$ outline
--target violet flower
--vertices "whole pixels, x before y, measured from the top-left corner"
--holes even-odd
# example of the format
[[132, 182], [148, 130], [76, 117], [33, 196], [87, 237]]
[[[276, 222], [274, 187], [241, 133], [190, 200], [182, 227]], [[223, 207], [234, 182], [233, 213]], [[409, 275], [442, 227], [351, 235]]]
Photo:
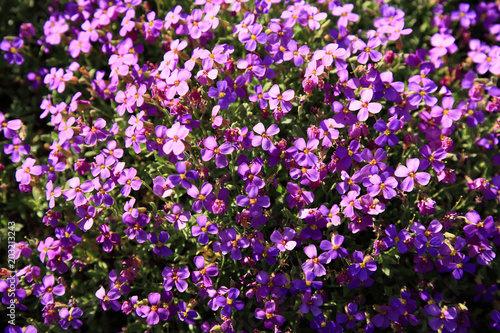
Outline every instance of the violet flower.
[[406, 177], [401, 184], [401, 189], [406, 192], [410, 192], [414, 189], [415, 182], [423, 186], [427, 185], [429, 182], [431, 177], [429, 173], [423, 172], [417, 172], [420, 164], [420, 160], [416, 158], [408, 159], [406, 166], [402, 165], [398, 166], [395, 172], [396, 176], [401, 178]]

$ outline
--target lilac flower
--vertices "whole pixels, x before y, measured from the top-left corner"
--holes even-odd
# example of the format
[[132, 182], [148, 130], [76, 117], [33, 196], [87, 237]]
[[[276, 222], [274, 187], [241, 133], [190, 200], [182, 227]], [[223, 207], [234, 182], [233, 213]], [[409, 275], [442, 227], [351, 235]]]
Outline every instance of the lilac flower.
[[285, 91], [281, 95], [279, 86], [276, 84], [271, 87], [268, 93], [269, 95], [269, 102], [271, 110], [275, 110], [279, 106], [284, 113], [288, 112], [292, 109], [292, 105], [290, 102], [294, 97], [294, 91], [291, 89]]
[[215, 163], [218, 168], [225, 168], [228, 164], [227, 158], [222, 155], [227, 155], [232, 153], [234, 149], [233, 145], [229, 142], [226, 142], [219, 146], [217, 145], [217, 141], [213, 136], [209, 136], [203, 140], [203, 144], [205, 148], [201, 149], [202, 161], [210, 161], [215, 155]]
[[172, 127], [167, 130], [166, 134], [169, 139], [165, 143], [162, 148], [162, 149], [165, 154], [170, 154], [172, 151], [176, 155], [180, 155], [184, 152], [185, 148], [185, 144], [183, 142], [189, 134], [189, 131], [186, 126], [182, 125], [178, 122], [177, 122], [172, 125]]
[[351, 13], [354, 7], [354, 5], [350, 3], [348, 3], [341, 6], [340, 5], [335, 7], [332, 11], [332, 15], [340, 17], [338, 18], [337, 24], [338, 26], [347, 27], [349, 22], [357, 22], [359, 19], [359, 15], [355, 13]]
[[9, 41], [4, 38], [0, 44], [0, 49], [5, 52], [4, 57], [6, 61], [10, 64], [15, 64], [19, 65], [23, 64], [24, 60], [23, 56], [19, 52], [24, 45], [24, 40], [16, 36], [12, 41]]
[[207, 221], [207, 217], [205, 215], [201, 215], [196, 218], [198, 219], [197, 220], [198, 226], [193, 226], [192, 229], [192, 235], [196, 237], [197, 235], [198, 237], [198, 242], [202, 244], [208, 244], [209, 239], [208, 237], [208, 233], [213, 234], [217, 234], [218, 232], [218, 228], [216, 224], [209, 221]]
[[106, 311], [109, 307], [113, 310], [115, 311], [119, 311], [121, 307], [120, 303], [117, 301], [121, 296], [120, 290], [115, 288], [110, 289], [110, 291], [106, 294], [105, 290], [103, 286], [101, 286], [97, 292], [96, 291], [95, 295], [99, 300], [100, 298], [100, 303], [104, 311]]
[[199, 213], [202, 211], [203, 205], [207, 210], [211, 211], [211, 208], [215, 200], [215, 196], [212, 192], [213, 186], [209, 183], [203, 183], [203, 184], [200, 190], [194, 185], [187, 190], [187, 194], [192, 197], [196, 199], [193, 204], [192, 208], [194, 212]]
[[230, 317], [232, 313], [232, 308], [234, 308], [239, 311], [240, 311], [245, 307], [245, 302], [236, 300], [240, 293], [239, 289], [234, 288], [230, 288], [227, 294], [227, 297], [223, 296], [216, 296], [215, 301], [218, 306], [223, 307], [220, 313], [224, 316]]
[[377, 266], [374, 260], [370, 260], [371, 256], [364, 256], [361, 251], [355, 251], [352, 256], [353, 260], [353, 264], [349, 265], [348, 273], [350, 277], [357, 278], [362, 281], [364, 281], [377, 270]]
[[316, 30], [320, 29], [321, 26], [319, 22], [324, 20], [327, 18], [327, 14], [323, 12], [319, 12], [319, 10], [315, 7], [313, 6], [303, 7], [302, 9], [299, 13], [298, 18], [299, 23], [303, 26], [307, 26], [312, 30]]
[[83, 206], [78, 206], [76, 210], [76, 215], [82, 219], [79, 223], [79, 228], [85, 232], [91, 229], [92, 226], [97, 212], [95, 207], [93, 206], [81, 205]]
[[286, 198], [286, 200], [289, 204], [289, 208], [298, 207], [298, 209], [302, 209], [306, 205], [312, 203], [314, 199], [314, 194], [311, 192], [302, 190], [299, 185], [289, 182], [288, 182], [287, 186], [287, 190], [289, 194]]
[[79, 206], [83, 205], [88, 201], [84, 193], [85, 192], [89, 192], [93, 191], [94, 187], [92, 181], [88, 180], [84, 182], [80, 185], [80, 180], [78, 177], [74, 177], [67, 181], [67, 182], [71, 189], [65, 190], [63, 194], [64, 198], [68, 201], [74, 199], [75, 206]]
[[294, 249], [298, 243], [294, 240], [296, 233], [293, 229], [286, 227], [282, 235], [279, 231], [276, 230], [271, 234], [270, 239], [273, 243], [275, 243], [277, 248], [282, 252], [285, 252], [286, 250], [290, 251]]
[[461, 27], [468, 28], [470, 25], [475, 23], [476, 16], [476, 12], [473, 10], [469, 11], [470, 7], [470, 4], [466, 3], [460, 3], [458, 6], [459, 11], [452, 11], [450, 17], [453, 20], [460, 20]]
[[359, 121], [364, 121], [368, 119], [369, 114], [375, 114], [380, 112], [382, 108], [382, 104], [374, 102], [370, 103], [373, 97], [373, 90], [367, 89], [362, 91], [360, 97], [361, 97], [361, 101], [356, 100], [352, 100], [349, 105], [349, 110], [354, 111], [360, 110], [357, 117]]
[[248, 32], [241, 32], [238, 36], [240, 42], [244, 44], [247, 51], [255, 51], [256, 47], [257, 47], [257, 43], [261, 44], [265, 44], [267, 41], [267, 35], [264, 31], [262, 33], [263, 27], [260, 23], [256, 23], [248, 26]]
[[264, 126], [261, 122], [253, 127], [253, 130], [259, 135], [255, 135], [252, 140], [252, 144], [254, 147], [262, 145], [262, 147], [266, 152], [270, 149], [273, 144], [271, 139], [269, 138], [272, 136], [278, 134], [280, 130], [278, 126], [276, 124], [272, 124], [266, 131]]
[[164, 198], [168, 197], [169, 196], [174, 192], [173, 187], [174, 189], [174, 185], [171, 181], [168, 177], [166, 181], [162, 176], [157, 176], [153, 181], [153, 192], [158, 195]]
[[54, 299], [53, 295], [60, 296], [64, 295], [65, 291], [64, 285], [60, 284], [54, 287], [55, 281], [54, 275], [47, 275], [42, 280], [42, 284], [35, 284], [33, 291], [34, 295], [41, 298], [41, 304], [46, 305], [52, 303], [54, 303]]
[[443, 98], [442, 102], [443, 108], [439, 106], [435, 105], [432, 107], [431, 116], [435, 118], [441, 117], [441, 123], [444, 128], [448, 128], [453, 125], [453, 121], [457, 121], [461, 118], [462, 114], [461, 110], [456, 109], [452, 109], [454, 102], [454, 97], [448, 96]]
[[69, 329], [70, 324], [74, 330], [78, 330], [83, 324], [81, 320], [76, 318], [79, 318], [83, 315], [83, 311], [79, 308], [78, 307], [74, 307], [69, 310], [66, 308], [62, 308], [59, 312], [59, 317], [61, 318], [59, 321], [59, 325], [65, 330]]
[[39, 176], [42, 172], [42, 167], [37, 165], [35, 165], [36, 161], [36, 160], [30, 157], [28, 157], [22, 165], [20, 169], [17, 170], [15, 174], [16, 180], [18, 182], [23, 185], [29, 185], [31, 180], [31, 175]]
[[163, 286], [165, 290], [169, 291], [173, 288], [174, 284], [176, 288], [179, 292], [183, 292], [188, 288], [188, 284], [185, 280], [191, 275], [187, 266], [183, 266], [182, 268], [175, 267], [173, 270], [169, 267], [165, 267], [163, 271], [162, 270], [162, 275], [164, 278]]
[[401, 178], [406, 177], [401, 184], [401, 189], [406, 192], [411, 192], [413, 189], [416, 181], [420, 185], [424, 186], [428, 184], [430, 180], [430, 174], [423, 172], [417, 172], [420, 164], [420, 160], [416, 158], [408, 160], [406, 166], [402, 165], [398, 166], [395, 172], [396, 176]]
[[12, 139], [17, 138], [17, 131], [21, 129], [22, 125], [22, 121], [20, 119], [16, 119], [8, 121], [7, 122], [4, 115], [1, 111], [0, 114], [0, 132], [3, 132], [4, 136], [8, 139]]
[[133, 189], [137, 192], [139, 190], [142, 184], [141, 180], [137, 177], [136, 178], [137, 172], [138, 171], [134, 168], [130, 168], [122, 171], [117, 181], [119, 184], [124, 185], [120, 191], [121, 194], [126, 197], [130, 195], [131, 189]]
[[326, 274], [326, 268], [321, 264], [329, 264], [331, 256], [328, 252], [321, 254], [318, 258], [316, 248], [314, 245], [310, 245], [304, 248], [304, 252], [308, 257], [309, 259], [305, 261], [302, 265], [302, 270], [306, 273], [312, 271], [318, 277], [322, 276]]
[[46, 200], [49, 201], [49, 208], [53, 208], [55, 205], [55, 198], [60, 196], [61, 194], [61, 188], [59, 187], [54, 188], [53, 185], [52, 181], [49, 181], [46, 186]]

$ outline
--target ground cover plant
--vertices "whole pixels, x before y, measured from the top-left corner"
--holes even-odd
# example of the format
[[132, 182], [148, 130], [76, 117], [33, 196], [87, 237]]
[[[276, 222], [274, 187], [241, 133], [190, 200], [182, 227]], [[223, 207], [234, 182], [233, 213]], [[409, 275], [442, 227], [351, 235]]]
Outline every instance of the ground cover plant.
[[499, 268], [496, 252], [500, 243], [500, 117], [500, 5], [498, 1], [470, 4], [457, 1], [363, 1], [197, 0], [193, 2], [125, 0], [32, 1], [18, 0], [0, 4], [0, 11], [8, 17], [0, 23], [2, 80], [0, 108], [1, 245], [3, 254], [0, 285], [4, 332], [61, 332], [67, 330], [102, 332], [468, 332], [500, 330]]

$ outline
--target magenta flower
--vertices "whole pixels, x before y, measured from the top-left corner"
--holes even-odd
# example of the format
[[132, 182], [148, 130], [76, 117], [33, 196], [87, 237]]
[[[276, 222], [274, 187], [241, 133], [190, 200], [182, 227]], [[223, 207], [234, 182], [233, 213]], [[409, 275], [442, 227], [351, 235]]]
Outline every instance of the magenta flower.
[[351, 218], [355, 215], [354, 208], [361, 210], [363, 208], [358, 198], [358, 194], [359, 195], [357, 191], [349, 191], [347, 194], [342, 196], [342, 200], [340, 204], [341, 207], [344, 207], [343, 214], [347, 217]]
[[401, 178], [406, 177], [401, 184], [401, 189], [406, 192], [410, 192], [414, 189], [415, 182], [423, 186], [427, 185], [429, 182], [431, 177], [429, 173], [423, 172], [417, 172], [420, 164], [420, 160], [416, 158], [408, 160], [406, 166], [402, 165], [398, 166], [395, 172], [396, 176]]
[[101, 235], [97, 236], [96, 240], [98, 243], [102, 243], [103, 250], [107, 253], [109, 253], [113, 250], [114, 246], [120, 244], [121, 238], [119, 234], [114, 232], [111, 232], [108, 225], [107, 224], [99, 225], [99, 229], [101, 233]]
[[171, 181], [168, 177], [166, 181], [162, 176], [157, 176], [153, 181], [153, 192], [158, 195], [164, 198], [168, 197], [169, 196], [174, 192], [173, 187], [174, 189], [174, 185]]
[[202, 160], [205, 161], [210, 161], [215, 155], [215, 163], [218, 168], [225, 168], [228, 164], [227, 158], [224, 156], [232, 153], [234, 149], [233, 145], [229, 142], [226, 142], [219, 146], [217, 145], [217, 141], [212, 135], [203, 140], [203, 143], [205, 148], [201, 150]]
[[105, 141], [109, 134], [109, 132], [104, 129], [106, 125], [106, 121], [99, 117], [91, 127], [87, 126], [83, 127], [81, 135], [85, 138], [85, 143], [89, 145], [93, 146], [99, 141]]
[[349, 105], [349, 110], [354, 111], [360, 110], [357, 117], [359, 121], [364, 121], [368, 119], [369, 114], [376, 114], [380, 112], [383, 106], [379, 103], [374, 102], [370, 103], [373, 97], [373, 90], [369, 89], [366, 89], [361, 92], [360, 98], [361, 96], [361, 101], [356, 100], [352, 100]]

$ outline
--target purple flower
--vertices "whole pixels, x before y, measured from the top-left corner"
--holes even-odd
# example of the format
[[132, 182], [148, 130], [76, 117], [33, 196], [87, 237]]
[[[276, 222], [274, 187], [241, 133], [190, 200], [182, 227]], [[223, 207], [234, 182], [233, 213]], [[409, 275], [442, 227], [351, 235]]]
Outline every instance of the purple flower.
[[175, 267], [173, 270], [169, 267], [165, 267], [163, 271], [162, 270], [162, 275], [164, 279], [163, 285], [166, 291], [170, 291], [175, 284], [176, 289], [180, 292], [184, 292], [187, 288], [188, 284], [185, 280], [191, 275], [187, 266], [185, 266], [181, 268]]
[[203, 183], [200, 190], [194, 185], [187, 190], [187, 194], [192, 197], [196, 199], [192, 206], [192, 210], [197, 213], [201, 213], [203, 206], [209, 211], [211, 211], [211, 208], [214, 202], [216, 197], [212, 192], [213, 186], [209, 183]]
[[380, 38], [374, 38], [370, 38], [367, 44], [359, 38], [355, 43], [354, 41], [354, 46], [357, 50], [361, 50], [361, 53], [357, 56], [357, 61], [362, 64], [366, 64], [369, 58], [375, 63], [380, 61], [383, 57], [382, 53], [378, 51], [372, 50], [377, 47], [381, 44]]
[[415, 92], [408, 97], [408, 101], [411, 105], [418, 106], [423, 99], [427, 106], [433, 106], [437, 103], [438, 99], [436, 97], [428, 95], [434, 92], [438, 89], [437, 85], [431, 79], [424, 78], [421, 85], [417, 83], [413, 82], [409, 83], [408, 88], [409, 90]]
[[270, 137], [279, 133], [280, 131], [279, 127], [275, 124], [272, 124], [266, 131], [264, 125], [261, 123], [259, 123], [253, 127], [253, 130], [259, 135], [255, 135], [252, 140], [252, 144], [254, 147], [262, 145], [262, 147], [266, 152], [270, 149], [273, 144], [272, 139], [271, 141]]
[[388, 172], [384, 172], [380, 175], [376, 175], [378, 174], [373, 175], [368, 179], [369, 183], [363, 183], [367, 188], [368, 194], [375, 198], [382, 190], [383, 197], [388, 200], [389, 200], [397, 195], [396, 191], [394, 189], [398, 186], [398, 182], [394, 177], [390, 177]]
[[171, 249], [165, 245], [169, 238], [169, 234], [165, 231], [160, 231], [159, 236], [154, 232], [153, 232], [148, 235], [148, 239], [150, 243], [155, 245], [154, 249], [153, 247], [153, 252], [157, 255], [161, 256], [166, 257], [170, 256], [172, 253]]
[[150, 306], [146, 305], [140, 306], [140, 310], [142, 313], [142, 317], [148, 318], [146, 319], [147, 325], [154, 325], [158, 324], [160, 319], [167, 320], [168, 314], [168, 310], [162, 307], [161, 295], [158, 293], [149, 293], [148, 299]]
[[349, 267], [348, 272], [349, 277], [357, 278], [362, 281], [364, 281], [377, 270], [377, 266], [374, 260], [370, 260], [371, 256], [364, 256], [361, 251], [355, 251], [352, 256], [353, 262]]
[[355, 215], [354, 208], [361, 210], [364, 207], [362, 207], [358, 198], [358, 192], [354, 191], [349, 191], [346, 195], [342, 195], [342, 200], [340, 204], [341, 207], [344, 207], [343, 214], [347, 217], [351, 218]]
[[109, 132], [104, 129], [106, 125], [106, 121], [102, 118], [98, 118], [92, 126], [92, 127], [87, 126], [83, 127], [81, 136], [85, 137], [85, 143], [89, 145], [93, 146], [99, 141], [105, 141], [109, 134]]
[[130, 168], [122, 171], [117, 181], [119, 184], [124, 185], [120, 191], [121, 194], [126, 197], [130, 195], [131, 189], [133, 189], [137, 192], [139, 190], [142, 184], [141, 180], [137, 177], [136, 178], [137, 172], [138, 171], [134, 168]]
[[275, 313], [276, 311], [276, 304], [272, 301], [267, 301], [265, 304], [264, 309], [259, 308], [255, 310], [255, 318], [260, 319], [265, 319], [264, 326], [269, 329], [274, 330], [275, 326], [282, 326], [285, 322], [285, 317]]
[[178, 305], [178, 309], [177, 313], [180, 321], [185, 321], [189, 324], [194, 325], [196, 324], [194, 320], [193, 319], [197, 318], [198, 314], [193, 310], [187, 310], [187, 306], [185, 302], [180, 302]]
[[412, 238], [410, 236], [406, 229], [402, 229], [398, 234], [396, 227], [392, 224], [386, 228], [385, 232], [388, 237], [383, 238], [382, 241], [384, 245], [384, 249], [389, 249], [395, 244], [396, 244], [399, 252], [403, 254], [408, 251], [408, 247], [405, 243]]
[[42, 284], [35, 284], [33, 291], [34, 295], [38, 297], [42, 297], [41, 302], [42, 305], [46, 305], [52, 303], [54, 303], [54, 299], [53, 295], [60, 296], [64, 295], [65, 291], [65, 287], [61, 284], [54, 286], [55, 280], [54, 275], [45, 276], [42, 280]]
[[435, 105], [432, 108], [431, 112], [431, 116], [435, 118], [441, 117], [441, 124], [444, 128], [448, 128], [453, 125], [453, 121], [457, 121], [461, 118], [462, 112], [458, 109], [452, 109], [454, 102], [454, 98], [450, 96], [446, 96], [448, 97], [443, 97], [442, 103], [442, 107]]
[[466, 3], [460, 3], [458, 6], [459, 11], [451, 11], [450, 19], [455, 20], [460, 20], [461, 27], [468, 28], [471, 24], [475, 24], [476, 14], [477, 13], [473, 10], [469, 11], [470, 7], [470, 4]]
[[299, 310], [302, 314], [306, 314], [310, 312], [315, 316], [319, 316], [322, 312], [319, 308], [323, 303], [323, 299], [320, 294], [315, 294], [313, 297], [310, 292], [306, 292], [302, 297], [302, 303], [299, 308]]
[[110, 291], [106, 294], [105, 290], [103, 286], [101, 286], [97, 292], [96, 291], [95, 295], [99, 300], [100, 298], [100, 303], [104, 311], [107, 311], [108, 307], [112, 307], [110, 308], [115, 311], [119, 311], [121, 307], [120, 303], [117, 301], [121, 296], [120, 290], [115, 288], [110, 289]]
[[392, 147], [396, 145], [400, 141], [398, 137], [394, 132], [397, 132], [401, 128], [402, 124], [400, 120], [396, 118], [392, 118], [388, 125], [381, 119], [376, 122], [373, 127], [377, 131], [383, 133], [375, 139], [375, 142], [378, 146], [383, 147], [388, 143]]
[[347, 329], [355, 329], [357, 324], [356, 325], [356, 321], [361, 321], [365, 320], [365, 313], [363, 312], [358, 312], [358, 305], [354, 303], [350, 303], [346, 306], [346, 310], [347, 314], [344, 314], [340, 313], [336, 315], [336, 321], [340, 324], [342, 324], [347, 323], [345, 327]]
[[287, 90], [281, 94], [279, 86], [275, 83], [268, 92], [269, 98], [270, 110], [274, 110], [279, 107], [284, 113], [288, 112], [292, 109], [292, 105], [290, 102], [294, 97], [294, 91], [291, 89]]
[[9, 155], [12, 154], [11, 159], [12, 162], [16, 163], [21, 161], [21, 154], [23, 155], [27, 155], [30, 153], [31, 147], [28, 145], [23, 145], [21, 144], [23, 141], [16, 137], [12, 139], [12, 144], [5, 144], [4, 149], [4, 153]]
[[59, 312], [59, 317], [61, 318], [59, 321], [59, 325], [65, 330], [69, 329], [70, 324], [74, 330], [78, 330], [83, 324], [81, 320], [76, 318], [79, 318], [83, 315], [83, 311], [79, 308], [78, 307], [74, 307], [69, 310], [66, 308], [62, 308]]
[[245, 302], [236, 300], [240, 293], [239, 289], [234, 288], [230, 288], [226, 296], [216, 296], [215, 301], [216, 305], [222, 307], [221, 314], [224, 316], [230, 317], [232, 313], [232, 308], [234, 308], [239, 311], [240, 311], [245, 307]]
[[429, 320], [429, 325], [434, 331], [438, 331], [444, 327], [448, 332], [454, 332], [457, 326], [457, 324], [455, 320], [457, 316], [457, 310], [453, 307], [447, 309], [447, 310], [439, 308], [436, 304], [432, 303], [424, 307], [423, 312], [426, 315], [432, 317], [436, 317]]
[[231, 252], [231, 260], [242, 260], [242, 254], [240, 248], [247, 248], [250, 244], [248, 239], [238, 234], [237, 233], [234, 227], [223, 231], [219, 233], [219, 237], [221, 241], [220, 250], [224, 256], [225, 255]]
[[140, 213], [135, 219], [132, 215], [126, 215], [123, 219], [123, 223], [129, 227], [125, 230], [125, 234], [131, 239], [136, 239], [138, 243], [143, 243], [147, 240], [148, 236], [146, 232], [142, 228], [149, 223], [150, 219], [149, 215], [144, 214]]
[[218, 267], [214, 264], [206, 264], [204, 256], [195, 256], [193, 260], [195, 265], [200, 271], [192, 271], [192, 281], [196, 283], [200, 280], [203, 280], [203, 284], [206, 286], [212, 286], [212, 281], [210, 277], [217, 276], [219, 272]]
[[89, 192], [93, 191], [94, 187], [92, 181], [88, 180], [84, 182], [80, 185], [80, 180], [78, 177], [74, 177], [67, 181], [67, 182], [71, 189], [65, 190], [63, 194], [64, 198], [68, 201], [74, 199], [75, 206], [79, 206], [83, 205], [88, 201], [84, 193], [85, 192]]
[[180, 183], [185, 189], [189, 189], [192, 185], [189, 181], [190, 180], [196, 180], [198, 179], [198, 175], [195, 170], [191, 170], [187, 171], [186, 164], [186, 163], [182, 161], [175, 163], [176, 171], [180, 174], [176, 175], [169, 175], [168, 178], [173, 186], [177, 186]]
[[250, 209], [250, 216], [255, 217], [261, 215], [262, 208], [266, 208], [270, 206], [270, 200], [268, 196], [259, 196], [259, 187], [251, 185], [246, 188], [249, 197], [242, 195], [238, 195], [236, 199], [237, 205], [241, 207], [245, 207], [250, 206], [249, 211]]
[[398, 166], [395, 172], [396, 176], [401, 178], [406, 177], [401, 184], [401, 189], [406, 192], [410, 192], [414, 189], [415, 182], [423, 186], [427, 185], [429, 182], [431, 177], [430, 174], [423, 172], [417, 172], [420, 164], [420, 160], [416, 158], [408, 160], [406, 166], [402, 165]]
[[482, 240], [486, 240], [491, 237], [496, 227], [492, 216], [487, 216], [483, 222], [477, 211], [471, 209], [466, 215], [466, 221], [468, 225], [463, 228], [466, 236], [469, 238], [476, 235]]
[[294, 147], [291, 149], [296, 151], [294, 158], [299, 165], [305, 167], [312, 167], [317, 164], [319, 160], [317, 156], [313, 152], [317, 147], [320, 142], [316, 139], [309, 139], [307, 146], [303, 138], [298, 138], [294, 143]]
[[327, 240], [322, 240], [320, 247], [323, 251], [329, 251], [327, 252], [329, 255], [331, 260], [334, 260], [338, 258], [343, 258], [348, 257], [349, 253], [345, 248], [341, 247], [342, 244], [344, 240], [344, 236], [338, 234], [334, 236], [333, 237], [331, 242]]
[[198, 226], [193, 226], [192, 229], [192, 235], [196, 237], [197, 235], [198, 237], [198, 242], [202, 244], [208, 244], [209, 239], [208, 237], [208, 233], [213, 234], [217, 234], [218, 232], [218, 228], [216, 224], [209, 221], [207, 221], [207, 217], [205, 215], [201, 215], [196, 218], [198, 219], [197, 220]]
[[217, 88], [211, 87], [210, 88], [208, 92], [208, 96], [213, 98], [217, 98], [219, 99], [218, 104], [221, 108], [221, 110], [227, 109], [231, 103], [235, 102], [237, 97], [236, 93], [229, 90], [229, 88], [227, 82], [223, 80], [224, 81], [218, 81], [217, 84]]
[[108, 225], [104, 224], [99, 226], [99, 229], [101, 233], [101, 235], [97, 236], [96, 240], [98, 243], [102, 243], [103, 249], [106, 253], [110, 253], [113, 249], [115, 245], [120, 244], [121, 238], [119, 234], [114, 232], [111, 232]]

